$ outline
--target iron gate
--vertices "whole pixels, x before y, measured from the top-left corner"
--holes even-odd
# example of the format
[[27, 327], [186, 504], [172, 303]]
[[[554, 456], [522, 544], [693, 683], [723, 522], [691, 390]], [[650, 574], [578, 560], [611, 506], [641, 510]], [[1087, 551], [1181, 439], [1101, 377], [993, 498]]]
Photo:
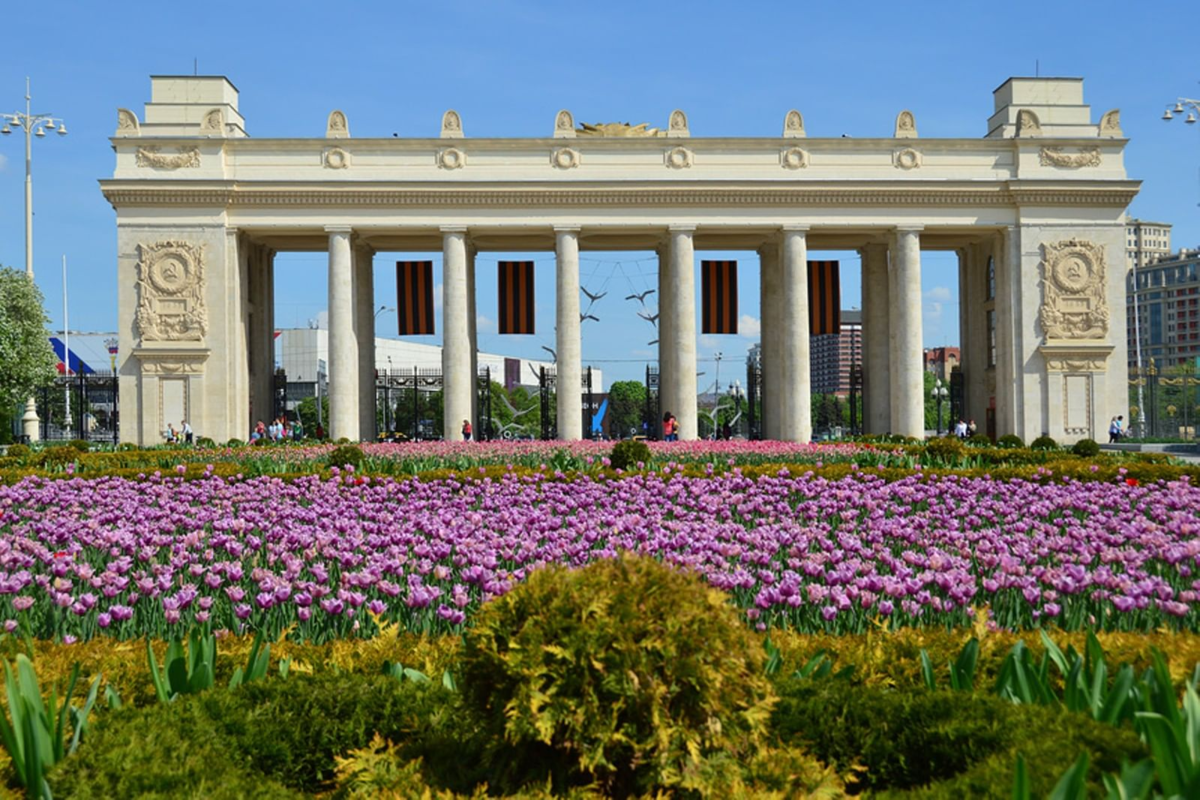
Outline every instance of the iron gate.
[[52, 385], [42, 389], [35, 397], [40, 426], [40, 436], [43, 441], [59, 441], [76, 439], [117, 444], [119, 440], [119, 379], [114, 371], [93, 371], [55, 379]]

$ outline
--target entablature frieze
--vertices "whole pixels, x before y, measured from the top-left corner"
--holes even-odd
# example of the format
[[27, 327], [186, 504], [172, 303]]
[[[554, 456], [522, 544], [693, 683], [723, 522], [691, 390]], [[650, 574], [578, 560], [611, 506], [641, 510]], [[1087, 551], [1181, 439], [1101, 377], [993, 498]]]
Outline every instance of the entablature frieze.
[[1004, 182], [974, 186], [962, 184], [946, 186], [944, 182], [898, 186], [882, 182], [866, 185], [744, 186], [674, 185], [667, 187], [643, 187], [551, 186], [516, 188], [437, 184], [419, 188], [358, 185], [257, 186], [234, 183], [193, 186], [177, 181], [157, 183], [112, 180], [100, 182], [105, 196], [114, 207], [158, 206], [233, 207], [365, 207], [395, 206], [412, 208], [684, 206], [688, 207], [905, 206], [969, 206], [992, 207], [1035, 206], [1126, 207], [1138, 192], [1140, 181], [1112, 181], [1077, 185], [1058, 182]]

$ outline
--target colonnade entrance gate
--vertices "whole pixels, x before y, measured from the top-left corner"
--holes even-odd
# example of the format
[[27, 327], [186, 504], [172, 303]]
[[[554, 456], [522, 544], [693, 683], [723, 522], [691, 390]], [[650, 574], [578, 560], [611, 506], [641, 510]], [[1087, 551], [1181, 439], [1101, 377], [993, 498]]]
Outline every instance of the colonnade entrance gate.
[[[249, 138], [233, 84], [221, 76], [154, 77], [143, 116], [119, 108], [114, 173], [100, 187], [117, 212], [121, 439], [146, 444], [159, 441], [166, 420], [188, 418], [197, 432], [217, 440], [244, 437], [254, 408], [269, 407], [272, 371], [271, 259], [279, 249], [328, 252], [330, 436], [363, 439], [372, 436], [375, 388], [369, 343], [374, 341], [372, 253], [433, 251], [442, 253], [443, 436], [452, 440], [476, 403], [473, 264], [476, 251], [555, 253], [557, 381], [581, 385], [579, 250], [648, 250], [658, 253], [660, 407], [677, 414], [682, 440], [697, 438], [697, 250], [753, 250], [761, 257], [762, 437], [804, 442], [810, 439], [808, 251], [858, 250], [862, 256], [864, 430], [918, 436], [924, 433], [921, 252], [951, 250], [959, 259], [964, 411], [1027, 440], [1043, 433], [1065, 442], [1102, 435], [1111, 416], [1127, 413], [1124, 214], [1139, 185], [1124, 174], [1125, 139], [1115, 109], [1093, 120], [1079, 79], [1010, 78], [994, 91], [994, 114], [980, 123], [981, 138], [921, 138], [915, 116], [904, 110], [855, 138], [836, 138], [842, 127], [781, 109], [781, 129], [746, 138], [692, 136], [686, 112], [673, 110], [664, 129], [618, 124], [579, 125], [567, 109], [546, 122], [545, 136], [523, 139], [471, 138], [460, 114], [450, 110], [420, 138], [353, 138], [346, 114], [332, 111], [319, 138]], [[582, 439], [584, 429], [575, 399], [557, 394], [558, 438]]]

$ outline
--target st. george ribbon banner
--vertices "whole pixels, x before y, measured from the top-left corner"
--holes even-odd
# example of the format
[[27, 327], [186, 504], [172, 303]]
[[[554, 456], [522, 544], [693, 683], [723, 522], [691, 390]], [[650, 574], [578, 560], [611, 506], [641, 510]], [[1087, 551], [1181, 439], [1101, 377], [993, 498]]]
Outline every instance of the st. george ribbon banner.
[[499, 323], [499, 334], [535, 334], [534, 279], [534, 261], [500, 261], [498, 265]]
[[840, 296], [839, 261], [809, 261], [808, 265], [810, 334], [815, 335], [836, 334], [840, 333]]
[[397, 310], [399, 335], [433, 335], [434, 331], [433, 261], [397, 261]]
[[702, 292], [702, 334], [738, 334], [738, 306], [737, 261], [703, 260], [701, 264]]

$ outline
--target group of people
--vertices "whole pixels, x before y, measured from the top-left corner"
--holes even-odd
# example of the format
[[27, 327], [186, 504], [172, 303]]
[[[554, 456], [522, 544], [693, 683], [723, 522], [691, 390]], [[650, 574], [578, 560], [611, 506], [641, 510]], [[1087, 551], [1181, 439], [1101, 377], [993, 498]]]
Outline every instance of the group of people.
[[176, 429], [173, 423], [169, 423], [165, 437], [168, 444], [193, 444], [194, 440], [194, 434], [192, 429], [186, 420], [181, 420], [180, 428]]
[[962, 440], [968, 439], [976, 434], [977, 430], [976, 422], [972, 419], [968, 422], [960, 418], [956, 424], [954, 430], [955, 435]]
[[298, 419], [293, 422], [284, 417], [274, 419], [270, 425], [265, 425], [261, 420], [257, 422], [250, 435], [251, 444], [272, 442], [276, 443], [288, 440], [298, 440], [304, 437], [302, 423]]
[[1111, 419], [1109, 430], [1109, 444], [1118, 442], [1120, 439], [1127, 435], [1124, 424], [1123, 415], [1119, 415]]
[[662, 440], [665, 442], [673, 442], [679, 440], [679, 422], [671, 412], [664, 412], [663, 421]]

